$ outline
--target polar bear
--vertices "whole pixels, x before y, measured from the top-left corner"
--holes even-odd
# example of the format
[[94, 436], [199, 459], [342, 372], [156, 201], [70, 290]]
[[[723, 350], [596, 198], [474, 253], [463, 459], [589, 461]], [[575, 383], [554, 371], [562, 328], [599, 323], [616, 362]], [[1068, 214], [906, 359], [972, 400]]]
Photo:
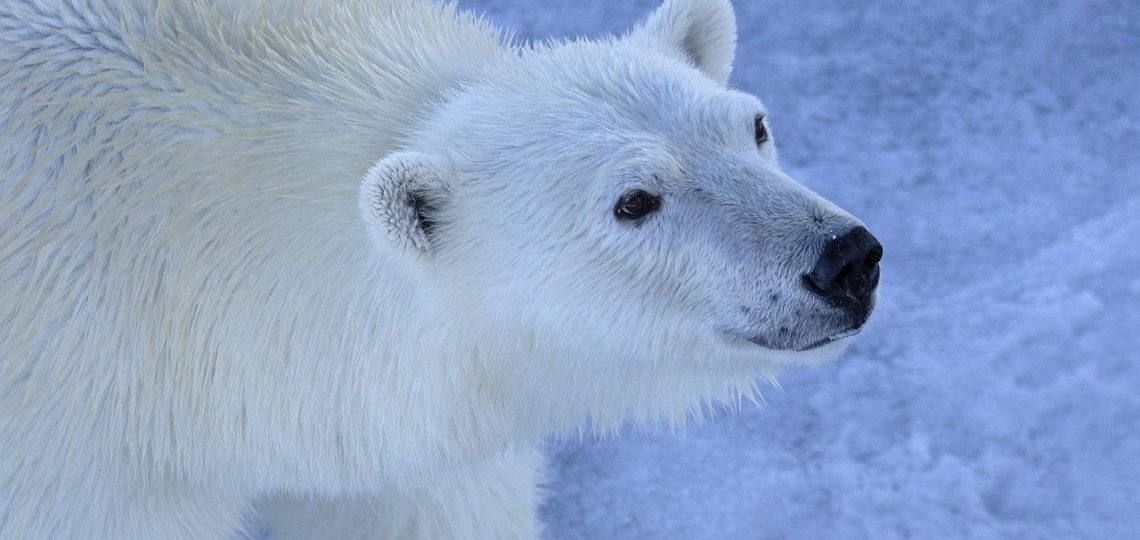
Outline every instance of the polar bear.
[[237, 0], [25, 0], [0, 3], [0, 509], [0, 538], [222, 539], [234, 537], [257, 511], [275, 538], [534, 538], [540, 440], [549, 433], [677, 421], [711, 401], [736, 401], [783, 366], [819, 362], [835, 356], [868, 319], [875, 302], [882, 247], [857, 219], [793, 181], [779, 167], [765, 108], [756, 97], [727, 88], [736, 39], [729, 0], [669, 0], [625, 36], [544, 44], [517, 44], [485, 21], [450, 6], [410, 0], [270, 1], [253, 5]]

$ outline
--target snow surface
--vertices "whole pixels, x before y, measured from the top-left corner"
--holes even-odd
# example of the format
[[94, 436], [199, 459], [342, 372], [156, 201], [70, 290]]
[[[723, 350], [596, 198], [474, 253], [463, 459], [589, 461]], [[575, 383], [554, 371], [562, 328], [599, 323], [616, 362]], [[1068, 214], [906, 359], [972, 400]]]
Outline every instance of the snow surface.
[[[949, 1], [735, 0], [741, 39], [732, 86], [759, 94], [769, 108], [783, 164], [794, 177], [862, 218], [885, 245], [881, 306], [863, 336], [843, 359], [827, 367], [786, 373], [760, 408], [751, 405], [680, 433], [629, 433], [604, 441], [552, 443], [550, 497], [542, 512], [550, 539], [603, 538], [1139, 538], [1140, 525], [1140, 3], [1131, 0]], [[656, 7], [656, 0], [459, 0], [524, 38], [621, 32]]]

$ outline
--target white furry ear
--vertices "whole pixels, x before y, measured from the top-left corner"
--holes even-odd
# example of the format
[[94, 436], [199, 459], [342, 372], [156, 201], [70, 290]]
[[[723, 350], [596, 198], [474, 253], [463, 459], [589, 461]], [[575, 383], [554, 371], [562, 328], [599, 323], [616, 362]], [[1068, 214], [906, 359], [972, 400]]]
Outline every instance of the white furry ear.
[[431, 213], [447, 194], [449, 186], [447, 169], [431, 157], [415, 152], [399, 152], [390, 155], [375, 163], [364, 176], [360, 189], [358, 204], [367, 228], [378, 243], [393, 246], [407, 254], [430, 255], [432, 248], [431, 238], [433, 221]]
[[720, 84], [726, 84], [731, 73], [736, 43], [736, 25], [734, 12], [729, 0], [667, 0], [631, 35], [635, 39], [644, 39], [670, 48], [681, 53], [688, 62]]

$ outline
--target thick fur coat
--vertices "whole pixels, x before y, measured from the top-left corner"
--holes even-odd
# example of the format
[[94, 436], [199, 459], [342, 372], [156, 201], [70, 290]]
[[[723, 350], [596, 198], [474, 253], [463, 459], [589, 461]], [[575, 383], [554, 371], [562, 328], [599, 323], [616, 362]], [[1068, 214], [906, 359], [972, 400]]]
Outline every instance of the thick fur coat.
[[[21, 0], [0, 5], [0, 538], [229, 539], [258, 510], [276, 538], [534, 537], [540, 441], [547, 434], [640, 421], [678, 421], [710, 401], [736, 401], [782, 365], [831, 358], [842, 346], [842, 338], [802, 352], [800, 346], [844, 329], [799, 283], [828, 235], [858, 222], [780, 173], [772, 142], [758, 140], [764, 109], [756, 98], [727, 89], [736, 30], [728, 0], [671, 0], [626, 37], [539, 45], [516, 44], [482, 20], [445, 6], [410, 0], [245, 3], [237, 0]], [[614, 203], [633, 190], [650, 191], [662, 201], [658, 213], [643, 219], [615, 219]]]

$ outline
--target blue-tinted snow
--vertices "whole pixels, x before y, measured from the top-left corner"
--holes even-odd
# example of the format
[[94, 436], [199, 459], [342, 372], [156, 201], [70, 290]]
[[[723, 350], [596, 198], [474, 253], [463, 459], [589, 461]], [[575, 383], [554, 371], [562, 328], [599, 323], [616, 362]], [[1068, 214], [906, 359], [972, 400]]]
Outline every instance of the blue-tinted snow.
[[[881, 307], [852, 351], [833, 366], [787, 373], [762, 407], [751, 406], [680, 433], [627, 433], [615, 439], [553, 445], [549, 501], [542, 511], [548, 538], [1138, 538], [1140, 528], [1140, 3], [1129, 0], [955, 1], [736, 0], [741, 38], [732, 86], [761, 95], [770, 111], [784, 166], [793, 176], [863, 218], [886, 246]], [[590, 35], [623, 30], [657, 5], [655, 0], [460, 0], [523, 37]]]

